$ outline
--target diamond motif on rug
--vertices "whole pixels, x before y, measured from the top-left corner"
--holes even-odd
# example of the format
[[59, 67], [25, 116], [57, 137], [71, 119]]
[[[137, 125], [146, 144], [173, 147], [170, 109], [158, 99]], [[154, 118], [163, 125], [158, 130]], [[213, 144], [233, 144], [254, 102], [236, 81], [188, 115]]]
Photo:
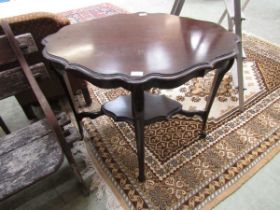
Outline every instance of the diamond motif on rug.
[[[166, 95], [172, 99], [181, 102], [183, 106], [183, 109], [195, 111], [196, 110], [203, 110], [206, 104], [207, 97], [209, 94], [210, 89], [214, 76], [214, 72], [211, 72], [203, 78], [196, 78], [179, 87], [172, 90], [157, 90], [158, 93]], [[232, 79], [232, 72], [229, 71], [225, 76], [220, 86], [214, 103], [209, 116], [209, 120], [216, 120], [218, 119], [235, 108], [238, 108], [239, 104], [238, 99], [238, 90], [234, 87]], [[265, 90], [264, 83], [257, 69], [256, 63], [252, 60], [247, 59], [243, 64], [244, 80], [244, 85], [246, 88], [244, 92], [244, 97], [245, 101], [253, 100], [258, 95], [262, 94]]]

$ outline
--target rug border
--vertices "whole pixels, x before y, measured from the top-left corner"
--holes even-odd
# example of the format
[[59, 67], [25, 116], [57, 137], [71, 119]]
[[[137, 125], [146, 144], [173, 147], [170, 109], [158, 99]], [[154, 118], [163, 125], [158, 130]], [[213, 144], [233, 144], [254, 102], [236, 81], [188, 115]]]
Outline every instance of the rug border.
[[92, 148], [88, 148], [92, 146], [90, 142], [91, 141], [90, 138], [86, 140], [84, 140], [85, 142], [86, 148], [90, 157], [93, 162], [98, 174], [99, 174], [102, 180], [105, 181], [106, 184], [109, 185], [110, 189], [116, 197], [122, 208], [126, 210], [131, 210], [128, 205], [121, 193], [118, 190], [115, 185], [110, 178], [104, 169], [102, 169], [102, 167], [98, 160], [96, 158], [92, 151]]
[[[251, 178], [277, 155], [280, 153], [280, 144], [273, 148], [272, 147], [271, 151], [259, 160], [257, 164], [255, 165], [242, 175], [243, 176], [236, 181], [236, 182], [229, 186], [226, 190], [222, 191], [216, 196], [199, 209], [206, 210], [212, 209], [216, 206], [223, 201], [233, 193], [237, 191], [240, 188]], [[130, 210], [129, 206], [125, 199], [122, 195], [118, 190], [106, 172], [101, 166], [95, 155], [93, 154], [91, 149], [87, 147], [91, 147], [90, 139], [89, 139], [84, 142], [85, 143], [88, 153], [92, 159], [97, 170], [97, 171], [102, 179], [108, 184], [111, 190], [116, 197], [122, 208], [126, 210]]]
[[242, 175], [243, 176], [237, 180], [234, 184], [230, 185], [227, 189], [223, 191], [218, 195], [208, 202], [207, 201], [206, 205], [201, 208], [202, 210], [206, 210], [214, 208], [216, 206], [223, 201], [233, 193], [237, 191], [240, 188], [251, 178], [260, 170], [272, 160], [275, 156], [279, 154], [280, 150], [280, 145], [279, 145], [272, 149], [271, 150], [271, 151], [259, 160], [257, 164], [255, 165]]
[[[274, 148], [260, 160], [259, 160], [258, 164], [255, 165], [242, 175], [242, 177], [238, 179], [235, 183], [231, 185], [225, 190], [220, 193], [215, 197], [204, 205], [201, 209], [204, 210], [212, 209], [223, 201], [233, 193], [237, 191], [240, 188], [251, 178], [266, 165], [275, 157], [280, 153], [280, 145], [279, 145]], [[261, 41], [276, 47], [280, 48], [280, 45], [276, 43], [270, 42], [267, 40], [263, 38], [247, 32], [244, 32], [245, 36], [250, 36]]]

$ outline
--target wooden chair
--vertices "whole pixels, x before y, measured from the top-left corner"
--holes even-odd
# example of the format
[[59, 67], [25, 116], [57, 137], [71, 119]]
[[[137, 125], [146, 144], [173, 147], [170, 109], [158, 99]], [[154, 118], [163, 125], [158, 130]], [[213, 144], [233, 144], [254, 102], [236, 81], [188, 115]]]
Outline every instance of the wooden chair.
[[[14, 95], [20, 92], [31, 88], [41, 107], [46, 118], [36, 122], [5, 136], [0, 138], [0, 201], [25, 188], [58, 170], [65, 156], [66, 157], [85, 193], [88, 192], [85, 184], [79, 171], [74, 158], [71, 152], [72, 143], [79, 138], [78, 132], [74, 129], [65, 129], [65, 125], [70, 123], [65, 114], [60, 114], [59, 116], [55, 116], [48, 102], [42, 92], [35, 78], [41, 77], [45, 74], [42, 62], [29, 67], [16, 39], [8, 23], [2, 20], [1, 25], [5, 35], [0, 36], [0, 65], [6, 67], [6, 69], [2, 68], [0, 72], [0, 99]], [[15, 68], [8, 65], [16, 62], [20, 65]]]
[[[51, 68], [43, 57], [41, 52], [42, 52], [44, 46], [41, 43], [42, 39], [47, 36], [58, 31], [58, 30], [67, 25], [71, 22], [65, 17], [61, 15], [45, 12], [33, 12], [26, 14], [5, 18], [5, 19], [9, 24], [15, 36], [21, 35], [29, 33], [32, 37], [33, 40], [27, 39], [22, 37], [29, 42], [22, 43], [25, 41], [21, 40], [20, 41], [21, 44], [28, 44], [28, 45], [22, 45], [20, 46], [22, 49], [26, 47], [33, 52], [25, 53], [25, 57], [29, 64], [30, 65], [41, 62], [45, 63], [47, 72], [50, 79], [46, 80], [41, 79], [37, 81], [48, 100], [54, 101], [58, 100], [65, 94], [60, 82], [55, 73]], [[33, 112], [32, 105], [38, 105], [37, 101], [29, 89], [20, 93], [16, 94], [16, 98], [26, 115], [28, 119], [36, 119], [36, 116]], [[87, 104], [91, 104], [91, 100], [89, 96], [86, 82], [80, 79], [73, 77], [69, 74], [69, 78], [71, 85], [71, 89], [75, 95], [77, 90], [81, 90]], [[34, 48], [29, 47], [29, 44], [32, 44]]]

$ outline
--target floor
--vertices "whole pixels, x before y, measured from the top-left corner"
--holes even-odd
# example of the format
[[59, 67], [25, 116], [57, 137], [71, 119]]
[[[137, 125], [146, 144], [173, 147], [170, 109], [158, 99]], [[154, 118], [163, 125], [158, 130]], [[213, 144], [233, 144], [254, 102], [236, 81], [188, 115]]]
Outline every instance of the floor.
[[[80, 193], [75, 180], [66, 162], [64, 163], [63, 167], [56, 173], [48, 178], [12, 197], [4, 202], [0, 203], [0, 210], [16, 209], [29, 210], [41, 209], [90, 210], [105, 210], [106, 198], [98, 199], [94, 191], [89, 197], [83, 197]], [[280, 209], [279, 195], [280, 193], [280, 154], [273, 159], [252, 178], [233, 194], [214, 208], [217, 210], [261, 210], [265, 209], [272, 210]], [[55, 0], [42, 1], [36, 0], [13, 0], [6, 3], [0, 3], [0, 18], [35, 11], [40, 11], [59, 12], [67, 10], [96, 4], [104, 2], [109, 2], [120, 7], [125, 9], [130, 12], [144, 11], [149, 12], [170, 12], [173, 1], [169, 0], [155, 0], [151, 1], [145, 0], [132, 1], [126, 0], [83, 0], [75, 1]], [[243, 25], [243, 30], [274, 43], [280, 45], [280, 1], [270, 0], [252, 0], [249, 4], [245, 11], [246, 20]], [[217, 22], [224, 8], [223, 0], [187, 0], [181, 15]], [[6, 110], [0, 114], [7, 123], [11, 130], [19, 129], [19, 125], [27, 124], [28, 122], [14, 98], [10, 98], [0, 101], [0, 110]]]

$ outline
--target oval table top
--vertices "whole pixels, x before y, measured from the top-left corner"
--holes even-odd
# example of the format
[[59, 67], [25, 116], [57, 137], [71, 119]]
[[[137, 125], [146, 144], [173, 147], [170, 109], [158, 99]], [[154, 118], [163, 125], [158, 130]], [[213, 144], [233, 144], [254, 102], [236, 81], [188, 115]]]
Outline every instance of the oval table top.
[[56, 33], [49, 36], [43, 40], [44, 47], [43, 54], [47, 59], [65, 66], [67, 70], [75, 72], [90, 80], [92, 78], [111, 81], [115, 80], [119, 80], [130, 83], [143, 83], [152, 79], [175, 79], [186, 75], [204, 68], [214, 68], [217, 63], [227, 59], [232, 58], [237, 54], [236, 45], [238, 41], [238, 37], [217, 24], [209, 22], [165, 14], [133, 13], [135, 14], [120, 14], [71, 25], [64, 27]]

